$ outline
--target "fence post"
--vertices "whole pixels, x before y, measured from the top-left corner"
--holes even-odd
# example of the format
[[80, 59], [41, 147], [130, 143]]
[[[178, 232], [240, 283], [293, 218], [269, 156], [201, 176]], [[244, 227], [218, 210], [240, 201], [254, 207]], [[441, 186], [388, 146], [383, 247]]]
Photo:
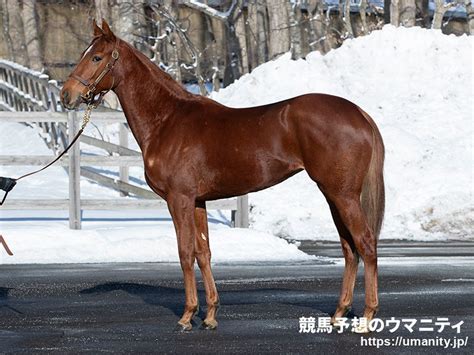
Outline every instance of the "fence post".
[[249, 215], [248, 217], [249, 210], [248, 199], [248, 195], [243, 195], [245, 196], [239, 196], [237, 199], [237, 210], [235, 216], [235, 227], [238, 228], [248, 228], [249, 226]]
[[[69, 204], [69, 225], [70, 229], [81, 229], [81, 212], [80, 189], [80, 138], [69, 151]], [[68, 141], [71, 142], [79, 129], [79, 123], [77, 119], [77, 113], [71, 110], [68, 114]]]
[[[120, 123], [119, 126], [119, 145], [123, 147], [128, 148], [128, 130], [124, 123]], [[129, 168], [125, 166], [120, 166], [119, 169], [119, 180], [123, 182], [128, 183], [129, 181]], [[122, 196], [126, 196], [129, 194], [128, 193], [121, 191], [120, 194]]]

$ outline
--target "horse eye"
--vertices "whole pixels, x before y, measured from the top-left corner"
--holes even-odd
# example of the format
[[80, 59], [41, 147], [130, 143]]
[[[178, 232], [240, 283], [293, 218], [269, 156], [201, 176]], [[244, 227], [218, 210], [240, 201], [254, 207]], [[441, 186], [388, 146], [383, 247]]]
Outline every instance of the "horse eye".
[[102, 60], [102, 58], [98, 56], [93, 56], [92, 61], [94, 62], [98, 62]]

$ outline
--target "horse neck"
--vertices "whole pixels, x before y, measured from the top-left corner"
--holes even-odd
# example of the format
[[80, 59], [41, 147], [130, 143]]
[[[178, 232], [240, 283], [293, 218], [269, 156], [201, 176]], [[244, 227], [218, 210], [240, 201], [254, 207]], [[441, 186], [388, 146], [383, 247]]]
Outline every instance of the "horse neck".
[[118, 97], [130, 128], [142, 151], [145, 152], [150, 142], [158, 139], [159, 130], [163, 122], [176, 116], [178, 111], [176, 108], [194, 104], [198, 99], [188, 92], [170, 77], [159, 69], [147, 58], [127, 44], [121, 41], [121, 65], [118, 73], [122, 79], [114, 90]]

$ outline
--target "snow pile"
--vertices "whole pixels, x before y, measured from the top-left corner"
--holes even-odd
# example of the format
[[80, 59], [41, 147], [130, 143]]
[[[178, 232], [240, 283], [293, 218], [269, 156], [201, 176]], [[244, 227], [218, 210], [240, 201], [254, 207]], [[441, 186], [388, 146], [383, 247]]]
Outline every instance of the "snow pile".
[[[0, 264], [37, 263], [83, 263], [106, 262], [179, 262], [176, 237], [172, 223], [168, 222], [87, 222], [83, 224], [84, 229], [79, 231], [69, 230], [67, 222], [30, 222], [21, 224], [17, 223], [2, 223], [1, 232], [15, 255], [9, 257], [4, 251], [0, 249]], [[211, 225], [210, 236], [210, 242], [213, 262], [236, 262], [291, 261], [314, 260], [315, 256], [310, 256], [300, 251], [295, 244], [291, 244], [282, 239], [266, 233], [245, 229], [233, 229], [228, 227]]]
[[[322, 56], [317, 52], [310, 53], [305, 60], [292, 61], [288, 53], [274, 61], [262, 65], [227, 88], [212, 94], [214, 99], [224, 104], [235, 107], [253, 106], [274, 102], [310, 92], [329, 93], [347, 98], [360, 106], [372, 116], [380, 128], [386, 147], [386, 216], [381, 238], [423, 239], [473, 238], [472, 180], [472, 37], [464, 36], [459, 37], [442, 35], [440, 31], [386, 26], [382, 30], [374, 32], [370, 36], [345, 41], [342, 47]], [[277, 186], [250, 196], [252, 227], [288, 238], [303, 239], [338, 239], [327, 205], [318, 189], [304, 172]]]

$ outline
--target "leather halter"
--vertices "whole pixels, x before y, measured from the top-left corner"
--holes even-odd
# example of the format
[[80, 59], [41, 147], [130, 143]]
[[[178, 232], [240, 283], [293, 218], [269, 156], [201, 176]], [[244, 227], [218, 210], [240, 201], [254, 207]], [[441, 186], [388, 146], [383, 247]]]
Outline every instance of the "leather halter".
[[86, 93], [81, 93], [81, 98], [87, 103], [96, 107], [100, 102], [102, 98], [113, 86], [113, 83], [110, 89], [104, 90], [99, 93], [99, 97], [97, 100], [93, 100], [96, 95], [96, 88], [97, 86], [105, 76], [108, 73], [112, 70], [115, 64], [119, 58], [119, 53], [117, 49], [118, 43], [118, 38], [111, 54], [112, 58], [106, 65], [102, 71], [95, 80], [93, 79], [95, 72], [92, 78], [88, 80], [86, 80], [75, 74], [71, 73], [69, 77], [76, 80], [87, 88]]

